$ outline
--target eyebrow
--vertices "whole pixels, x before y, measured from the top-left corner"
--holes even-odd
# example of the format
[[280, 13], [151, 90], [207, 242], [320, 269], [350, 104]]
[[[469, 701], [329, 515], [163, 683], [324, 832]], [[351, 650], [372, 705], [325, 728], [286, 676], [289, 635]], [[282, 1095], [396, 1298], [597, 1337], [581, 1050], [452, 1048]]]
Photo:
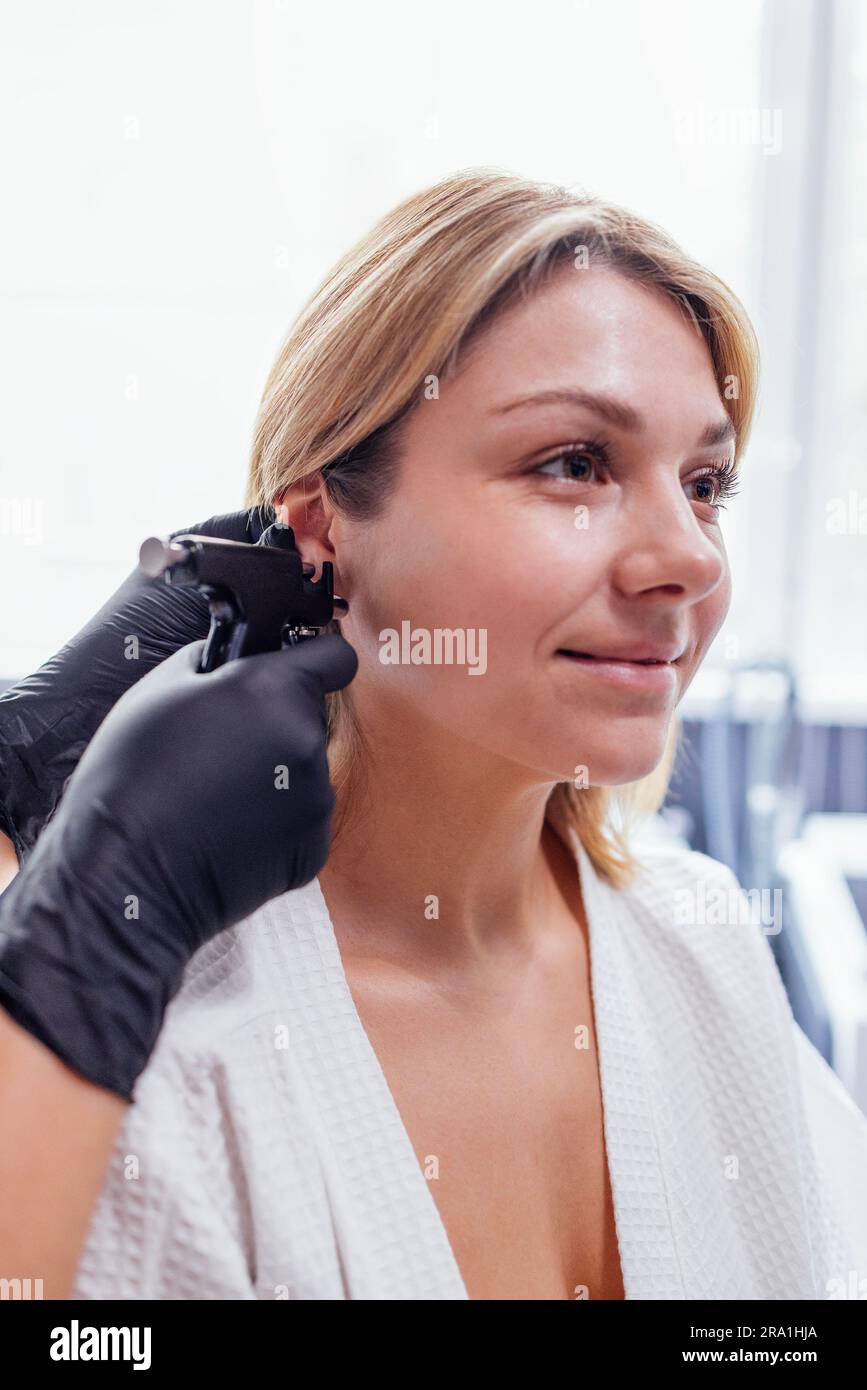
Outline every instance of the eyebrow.
[[[517, 409], [553, 404], [566, 404], [585, 408], [599, 415], [612, 425], [625, 431], [639, 432], [644, 428], [645, 419], [639, 412], [625, 403], [607, 395], [568, 388], [552, 388], [523, 396], [503, 406], [496, 407], [490, 414], [500, 416]], [[701, 434], [697, 447], [708, 447], [725, 444], [736, 438], [736, 430], [731, 420], [727, 417], [723, 420], [709, 424]]]

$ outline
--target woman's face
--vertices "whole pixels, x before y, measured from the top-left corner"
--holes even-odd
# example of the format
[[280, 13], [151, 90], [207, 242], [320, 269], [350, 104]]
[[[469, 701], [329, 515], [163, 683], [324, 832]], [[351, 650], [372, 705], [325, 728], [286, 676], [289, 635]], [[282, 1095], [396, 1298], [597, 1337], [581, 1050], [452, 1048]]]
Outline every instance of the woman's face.
[[[506, 311], [477, 339], [452, 381], [440, 383], [438, 398], [421, 400], [407, 421], [398, 486], [379, 520], [359, 523], [334, 512], [328, 537], [335, 550], [335, 588], [351, 601], [343, 631], [360, 656], [352, 694], [363, 725], [366, 711], [457, 737], [461, 759], [483, 749], [544, 778], [613, 786], [643, 777], [659, 763], [673, 713], [724, 618], [730, 599], [730, 578], [717, 507], [719, 482], [702, 474], [733, 460], [734, 443], [706, 444], [706, 433], [729, 424], [704, 341], [671, 301], [607, 269], [578, 270], [567, 264], [529, 300]], [[435, 629], [463, 630], [467, 643], [464, 664], [384, 664], [385, 632], [403, 625], [429, 631], [435, 658]], [[652, 654], [667, 660], [665, 665], [638, 664]]]

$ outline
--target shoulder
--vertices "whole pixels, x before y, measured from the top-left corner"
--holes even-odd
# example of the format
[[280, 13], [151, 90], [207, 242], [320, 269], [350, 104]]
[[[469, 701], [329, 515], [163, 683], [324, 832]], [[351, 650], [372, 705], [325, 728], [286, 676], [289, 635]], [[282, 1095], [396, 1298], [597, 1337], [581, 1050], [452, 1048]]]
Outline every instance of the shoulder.
[[850, 1297], [853, 1271], [860, 1298], [867, 1287], [867, 1205], [863, 1177], [867, 1163], [867, 1121], [835, 1073], [797, 1025], [770, 943], [785, 926], [783, 894], [742, 884], [728, 866], [700, 852], [668, 846], [651, 846], [641, 855], [641, 869], [630, 888], [609, 894], [609, 903], [618, 903], [618, 939], [650, 1018], [664, 1031], [667, 1066], [678, 1057], [680, 1092], [688, 1069], [686, 1055], [707, 1081], [714, 1105], [729, 1127], [744, 1125], [744, 1148], [762, 1154], [764, 1163], [782, 1163], [789, 1149], [796, 1155], [806, 1228], [821, 1297]]
[[676, 908], [678, 917], [687, 922], [690, 918], [700, 919], [711, 910], [716, 916], [725, 907], [734, 908], [734, 898], [744, 891], [733, 871], [724, 863], [702, 852], [686, 847], [651, 842], [639, 847], [635, 854], [638, 866], [635, 878], [625, 891], [631, 898], [651, 910]]
[[[598, 899], [604, 916], [614, 927], [621, 954], [629, 963], [638, 988], [653, 1007], [669, 1013], [679, 1001], [697, 1033], [719, 1039], [722, 1032], [750, 1037], [759, 1045], [778, 1041], [792, 1029], [793, 1017], [770, 942], [783, 927], [781, 893], [741, 884], [729, 866], [697, 850], [653, 843], [637, 853], [639, 868], [632, 882], [621, 890], [603, 886]], [[783, 1042], [789, 1052], [791, 1040]]]
[[309, 956], [321, 951], [328, 934], [323, 931], [322, 896], [316, 880], [270, 901], [242, 921], [225, 930], [201, 947], [189, 961], [180, 988], [167, 1008], [151, 1065], [170, 1055], [183, 1057], [188, 1067], [196, 1058], [202, 1065], [237, 1052], [241, 1035], [261, 1032], [274, 1010], [281, 1018], [294, 983], [309, 965]]
[[286, 1067], [285, 1039], [288, 988], [306, 932], [315, 931], [306, 888], [279, 897], [202, 947], [190, 961], [179, 990], [167, 1008], [155, 1048], [135, 1087], [92, 1215], [76, 1278], [75, 1298], [252, 1298], [255, 1258], [250, 1185], [277, 1094], [282, 1113], [296, 1120], [292, 1066]]
[[80, 1256], [72, 1297], [85, 1299], [128, 1298], [252, 1298], [250, 1247], [244, 1219], [243, 1176], [239, 1171], [233, 1134], [221, 1115], [212, 1076], [197, 1057], [184, 1055], [164, 1036], [139, 1081], [115, 1143]]
[[290, 1040], [286, 1017], [311, 970], [309, 957], [326, 951], [330, 937], [323, 931], [320, 907], [322, 896], [317, 881], [267, 902], [247, 918], [217, 935], [192, 956], [179, 989], [168, 1005], [155, 1048], [135, 1087], [130, 1127], [151, 1125], [154, 1133], [175, 1132], [182, 1124], [202, 1135], [209, 1127], [215, 1132], [210, 1150], [217, 1151], [216, 1127], [224, 1137], [230, 1125], [236, 1125], [240, 1139], [245, 1125], [255, 1129], [255, 1115], [249, 1115], [250, 1108], [266, 1101], [267, 1087], [273, 1083], [273, 1059], [279, 1051], [280, 1072]]
[[772, 958], [768, 938], [778, 934], [783, 924], [782, 895], [780, 890], [743, 885], [727, 865], [699, 851], [667, 845], [650, 845], [637, 854], [638, 869], [632, 882], [624, 889], [611, 891], [609, 902], [619, 904], [624, 914], [644, 923], [649, 930], [657, 929], [668, 942], [699, 952], [738, 954]]

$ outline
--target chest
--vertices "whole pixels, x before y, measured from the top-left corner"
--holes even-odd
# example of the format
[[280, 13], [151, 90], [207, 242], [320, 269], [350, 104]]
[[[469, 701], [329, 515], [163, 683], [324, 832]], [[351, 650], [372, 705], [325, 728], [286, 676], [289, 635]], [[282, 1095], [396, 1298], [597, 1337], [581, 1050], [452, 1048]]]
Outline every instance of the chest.
[[437, 989], [375, 963], [351, 958], [344, 962], [350, 990], [442, 1220], [470, 1299], [608, 1299], [624, 1297], [604, 1138], [602, 1100], [587, 961], [579, 942], [570, 959], [504, 970], [501, 980], [469, 981], [458, 991]]

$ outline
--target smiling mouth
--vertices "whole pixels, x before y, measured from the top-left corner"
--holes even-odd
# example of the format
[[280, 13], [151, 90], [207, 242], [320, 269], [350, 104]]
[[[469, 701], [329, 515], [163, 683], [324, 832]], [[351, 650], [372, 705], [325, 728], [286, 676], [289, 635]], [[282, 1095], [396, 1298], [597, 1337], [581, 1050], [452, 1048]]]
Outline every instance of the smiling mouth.
[[628, 666], [671, 666], [675, 662], [652, 658], [633, 659], [602, 656], [585, 652], [575, 651], [571, 649], [558, 649], [558, 654], [562, 654], [576, 659]]
[[675, 693], [678, 683], [678, 670], [677, 659], [669, 660], [651, 657], [636, 658], [610, 657], [567, 649], [558, 649], [556, 654], [564, 669], [568, 667], [579, 674], [578, 678], [602, 682], [607, 686], [645, 695], [654, 695], [669, 698]]

